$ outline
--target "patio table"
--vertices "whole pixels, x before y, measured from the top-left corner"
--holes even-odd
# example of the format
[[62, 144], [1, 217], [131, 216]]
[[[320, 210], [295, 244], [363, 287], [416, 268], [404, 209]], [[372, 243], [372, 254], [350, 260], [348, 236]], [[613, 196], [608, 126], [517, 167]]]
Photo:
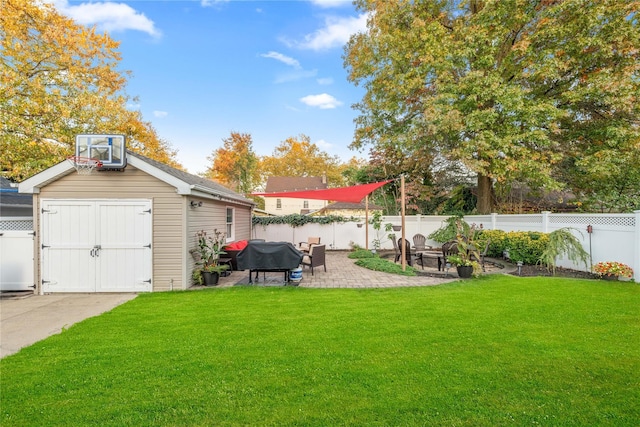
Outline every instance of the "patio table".
[[421, 251], [416, 251], [416, 253], [421, 254], [422, 257], [425, 258], [433, 259], [437, 259], [438, 272], [439, 271], [443, 270], [443, 255], [442, 251], [430, 250], [423, 250]]

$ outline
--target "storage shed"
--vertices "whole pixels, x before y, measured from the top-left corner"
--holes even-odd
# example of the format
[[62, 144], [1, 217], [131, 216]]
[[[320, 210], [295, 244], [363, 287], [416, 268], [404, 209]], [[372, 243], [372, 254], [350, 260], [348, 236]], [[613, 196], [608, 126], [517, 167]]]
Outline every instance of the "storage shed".
[[214, 230], [225, 231], [227, 242], [250, 239], [253, 201], [215, 182], [195, 176], [132, 152], [127, 151], [127, 167], [119, 171], [96, 171], [87, 175], [78, 174], [71, 162], [64, 161], [20, 183], [18, 192], [33, 194], [33, 213], [35, 237], [34, 273], [37, 293], [74, 292], [148, 292], [188, 289], [195, 263], [189, 252], [197, 244], [196, 233], [202, 229], [212, 234]]

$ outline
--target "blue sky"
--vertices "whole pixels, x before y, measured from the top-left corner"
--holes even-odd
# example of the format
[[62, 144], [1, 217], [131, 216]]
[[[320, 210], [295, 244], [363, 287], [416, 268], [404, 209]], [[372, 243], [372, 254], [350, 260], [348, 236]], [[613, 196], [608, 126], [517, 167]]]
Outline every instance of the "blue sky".
[[362, 98], [364, 90], [348, 82], [343, 63], [343, 47], [350, 35], [365, 28], [367, 18], [357, 12], [350, 1], [334, 0], [285, 1], [143, 0], [128, 1], [50, 0], [64, 14], [87, 26], [95, 26], [120, 42], [121, 68], [132, 72], [127, 89], [129, 96], [138, 97], [138, 103], [129, 107], [141, 110], [145, 121], [151, 121], [159, 136], [178, 150], [177, 160], [192, 173], [202, 173], [207, 167], [206, 159], [233, 131], [251, 134], [257, 155], [271, 155], [274, 148], [287, 138], [305, 134], [322, 150], [345, 161], [354, 156], [366, 158], [366, 154], [347, 149], [353, 138], [355, 111], [350, 107]]

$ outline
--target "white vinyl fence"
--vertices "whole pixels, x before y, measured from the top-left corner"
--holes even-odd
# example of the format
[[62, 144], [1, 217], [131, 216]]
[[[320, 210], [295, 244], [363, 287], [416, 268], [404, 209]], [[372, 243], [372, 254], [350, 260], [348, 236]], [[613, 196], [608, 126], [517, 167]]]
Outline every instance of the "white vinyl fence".
[[16, 291], [33, 290], [34, 282], [34, 276], [33, 265], [34, 259], [34, 241], [33, 222], [31, 218], [4, 217], [0, 219], [0, 291]]
[[[494, 229], [506, 231], [534, 231], [548, 233], [561, 228], [569, 228], [590, 255], [590, 264], [594, 265], [602, 261], [618, 261], [633, 267], [636, 282], [640, 282], [640, 211], [628, 214], [558, 214], [543, 212], [539, 214], [509, 215], [497, 214], [466, 216], [464, 221], [488, 229]], [[382, 250], [394, 248], [383, 229], [377, 237], [375, 231], [369, 224], [367, 237], [363, 217], [360, 222], [335, 223], [330, 225], [308, 224], [296, 228], [286, 225], [254, 226], [253, 237], [273, 241], [289, 241], [297, 245], [311, 236], [320, 236], [322, 243], [326, 244], [328, 250], [349, 250], [353, 242], [365, 248], [367, 240], [371, 249], [373, 239], [380, 238]], [[410, 240], [415, 234], [420, 233], [426, 236], [441, 227], [448, 216], [431, 216], [415, 215], [405, 217], [405, 237]], [[586, 271], [591, 270], [591, 265], [576, 265], [565, 259], [559, 259], [556, 264], [563, 267]], [[401, 225], [403, 219], [399, 216], [386, 216], [381, 219], [383, 224]], [[592, 225], [592, 233], [587, 232], [587, 225]], [[436, 242], [426, 241], [429, 245], [437, 246]], [[396, 231], [397, 238], [401, 237], [402, 231]]]

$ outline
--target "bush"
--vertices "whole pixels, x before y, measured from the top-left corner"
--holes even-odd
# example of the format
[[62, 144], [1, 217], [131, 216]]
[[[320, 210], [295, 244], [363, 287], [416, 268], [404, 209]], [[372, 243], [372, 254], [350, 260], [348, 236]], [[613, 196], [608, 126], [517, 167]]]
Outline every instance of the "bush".
[[364, 249], [357, 249], [348, 254], [348, 258], [353, 259], [359, 259], [374, 258], [379, 257], [378, 255], [371, 252], [371, 251]]
[[529, 232], [519, 231], [505, 232], [501, 230], [483, 230], [478, 236], [477, 240], [482, 241], [491, 240], [491, 242], [487, 256], [490, 257], [501, 258], [505, 250], [509, 251], [510, 259], [514, 261], [521, 261], [527, 265], [534, 265], [538, 263], [543, 253], [547, 247], [549, 239], [548, 234], [537, 232]]
[[411, 266], [405, 266], [404, 272], [401, 265], [392, 262], [386, 259], [376, 257], [374, 258], [369, 258], [359, 259], [354, 263], [357, 265], [371, 270], [407, 276], [416, 276], [415, 269]]

